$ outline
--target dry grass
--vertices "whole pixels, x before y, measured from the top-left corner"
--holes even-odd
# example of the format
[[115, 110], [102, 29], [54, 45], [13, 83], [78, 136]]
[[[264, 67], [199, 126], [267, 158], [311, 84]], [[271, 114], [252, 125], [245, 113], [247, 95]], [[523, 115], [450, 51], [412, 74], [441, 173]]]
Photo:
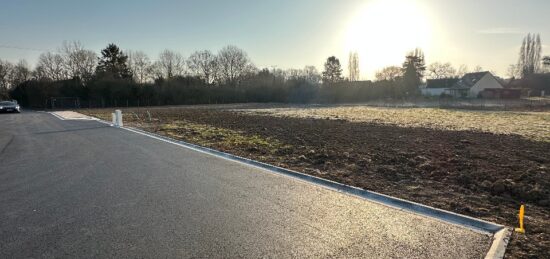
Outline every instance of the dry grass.
[[279, 150], [290, 148], [290, 145], [285, 145], [276, 139], [263, 137], [256, 135], [248, 135], [242, 132], [233, 130], [210, 126], [210, 125], [194, 123], [186, 120], [173, 121], [175, 122], [161, 124], [157, 131], [158, 133], [177, 139], [185, 140], [189, 142], [205, 146], [227, 148], [241, 148], [259, 150], [273, 154]]
[[271, 116], [328, 119], [340, 119], [355, 122], [363, 122], [406, 127], [417, 127], [444, 130], [467, 130], [503, 134], [516, 134], [531, 140], [550, 142], [550, 112], [521, 112], [499, 111], [476, 111], [450, 110], [434, 108], [381, 108], [361, 106], [344, 106], [342, 107], [300, 108], [249, 109], [239, 111]]
[[[250, 151], [259, 152], [272, 155], [290, 148], [292, 146], [280, 142], [276, 139], [255, 134], [247, 134], [241, 131], [233, 130], [194, 122], [181, 118], [166, 120], [161, 120], [158, 113], [159, 109], [155, 109], [150, 112], [147, 110], [124, 110], [124, 119], [125, 125], [143, 129], [176, 139], [181, 140], [200, 145], [224, 150], [239, 149], [244, 149]], [[81, 110], [82, 113], [108, 121], [110, 120], [110, 110], [104, 109], [97, 109], [95, 110]], [[169, 112], [174, 110], [159, 110]]]

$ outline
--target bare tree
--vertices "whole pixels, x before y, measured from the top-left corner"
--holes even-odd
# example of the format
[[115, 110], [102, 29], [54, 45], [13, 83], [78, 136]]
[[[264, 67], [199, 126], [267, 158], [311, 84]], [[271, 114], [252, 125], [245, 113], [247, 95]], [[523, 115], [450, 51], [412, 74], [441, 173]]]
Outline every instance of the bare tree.
[[289, 80], [290, 79], [288, 75], [290, 73], [286, 70], [280, 69], [273, 66], [270, 71], [270, 72], [273, 76], [277, 78], [281, 78], [285, 80]]
[[165, 75], [163, 70], [161, 67], [160, 62], [156, 61], [152, 63], [151, 68], [151, 76], [153, 80], [154, 81], [165, 78]]
[[82, 50], [76, 53], [75, 54], [76, 60], [78, 60], [77, 67], [78, 68], [76, 76], [84, 80], [86, 80], [90, 79], [95, 72], [98, 57], [97, 57], [96, 53], [90, 50]]
[[524, 39], [521, 46], [520, 51], [518, 63], [518, 68], [522, 77], [524, 78], [532, 74], [540, 72], [541, 68], [541, 58], [542, 50], [540, 36], [539, 34], [528, 34]]
[[507, 69], [507, 76], [510, 78], [516, 78], [520, 76], [519, 70], [517, 64], [511, 64], [513, 65], [509, 65], [509, 67]]
[[31, 79], [32, 79], [32, 72], [28, 64], [25, 60], [22, 59], [14, 66], [11, 72], [11, 76], [10, 77], [11, 81], [10, 85], [12, 86], [16, 86], [22, 83]]
[[312, 84], [317, 84], [321, 83], [322, 77], [315, 66], [306, 66], [302, 69], [288, 69], [284, 71], [280, 70], [273, 70], [272, 74], [281, 78], [283, 78], [286, 80], [303, 80], [308, 82]]
[[146, 82], [150, 80], [152, 75], [152, 63], [148, 56], [144, 52], [140, 51], [128, 51], [128, 66], [132, 73], [134, 78], [137, 82], [141, 84]]
[[62, 80], [67, 78], [67, 72], [65, 68], [65, 65], [63, 57], [61, 54], [47, 52], [40, 55], [37, 63], [36, 72], [36, 78], [45, 78], [57, 81], [58, 80]]
[[197, 75], [207, 83], [209, 84], [213, 83], [216, 76], [218, 72], [218, 64], [216, 55], [212, 54], [209, 50], [205, 50], [201, 51], [197, 51], [190, 55], [187, 61], [187, 65], [193, 75]]
[[464, 64], [462, 64], [462, 66], [461, 64], [457, 70], [456, 75], [457, 77], [462, 78], [467, 72], [468, 74], [468, 67]]
[[402, 68], [395, 66], [388, 66], [390, 67], [386, 67], [381, 70], [376, 72], [375, 77], [377, 81], [393, 81], [403, 76], [403, 72]]
[[7, 92], [7, 91], [11, 86], [11, 77], [14, 65], [7, 61], [4, 61], [0, 59], [0, 91], [2, 91]]
[[223, 82], [231, 84], [238, 84], [241, 79], [246, 75], [251, 72], [255, 70], [255, 68], [248, 57], [248, 55], [242, 50], [235, 46], [230, 45], [225, 47], [219, 51], [217, 57], [220, 74], [220, 78]]
[[79, 78], [85, 80], [90, 79], [94, 73], [97, 62], [97, 55], [93, 51], [84, 49], [83, 45], [77, 41], [71, 42], [64, 42], [63, 45], [59, 51], [63, 57], [66, 71], [69, 78]]
[[158, 62], [157, 60], [154, 67], [156, 71], [155, 72], [156, 78], [165, 78], [167, 79], [175, 77], [184, 75], [185, 71], [185, 61], [182, 55], [176, 52], [169, 50], [165, 50], [159, 54]]
[[482, 72], [485, 70], [480, 66], [478, 65], [471, 71], [477, 73], [478, 72]]
[[456, 76], [457, 72], [457, 70], [453, 67], [451, 63], [442, 63], [436, 62], [431, 64], [430, 64], [428, 68], [428, 74], [431, 79], [436, 79], [451, 78]]
[[357, 52], [350, 52], [349, 54], [348, 67], [349, 77], [349, 81], [358, 81], [359, 79], [360, 74], [359, 67], [359, 57]]
[[306, 81], [310, 82], [311, 83], [316, 84], [320, 83], [322, 79], [321, 74], [320, 74], [315, 66], [305, 66], [303, 70], [303, 75]]
[[284, 72], [284, 76], [285, 80], [295, 80], [306, 79], [304, 78], [303, 77], [303, 71], [299, 69], [291, 68], [292, 69], [288, 69]]

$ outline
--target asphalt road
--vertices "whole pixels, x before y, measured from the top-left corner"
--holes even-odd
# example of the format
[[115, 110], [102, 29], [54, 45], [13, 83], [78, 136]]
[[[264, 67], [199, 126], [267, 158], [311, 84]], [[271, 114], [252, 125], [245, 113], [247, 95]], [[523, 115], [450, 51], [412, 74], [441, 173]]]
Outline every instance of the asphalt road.
[[482, 258], [490, 246], [491, 238], [487, 235], [462, 227], [402, 211], [242, 164], [187, 149], [93, 121], [62, 121], [47, 113], [27, 112], [20, 114], [0, 114], [0, 258], [140, 258], [269, 257], [404, 258]]

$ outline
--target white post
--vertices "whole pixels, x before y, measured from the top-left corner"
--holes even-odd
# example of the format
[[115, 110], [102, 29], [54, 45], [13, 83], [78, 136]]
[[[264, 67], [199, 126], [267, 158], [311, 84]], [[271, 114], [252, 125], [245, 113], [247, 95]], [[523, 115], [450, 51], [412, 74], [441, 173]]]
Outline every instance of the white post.
[[119, 127], [122, 127], [123, 125], [122, 114], [121, 110], [115, 110], [117, 120], [117, 124], [115, 124]]
[[117, 126], [117, 118], [115, 113], [112, 113], [112, 124], [113, 126]]

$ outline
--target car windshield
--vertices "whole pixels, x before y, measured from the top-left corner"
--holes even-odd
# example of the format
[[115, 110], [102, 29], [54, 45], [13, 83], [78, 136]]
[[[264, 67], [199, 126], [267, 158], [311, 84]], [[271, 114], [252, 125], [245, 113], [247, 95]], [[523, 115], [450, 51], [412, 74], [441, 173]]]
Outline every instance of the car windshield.
[[4, 102], [0, 102], [0, 105], [14, 105], [14, 103], [12, 102], [6, 101], [2, 101]]

